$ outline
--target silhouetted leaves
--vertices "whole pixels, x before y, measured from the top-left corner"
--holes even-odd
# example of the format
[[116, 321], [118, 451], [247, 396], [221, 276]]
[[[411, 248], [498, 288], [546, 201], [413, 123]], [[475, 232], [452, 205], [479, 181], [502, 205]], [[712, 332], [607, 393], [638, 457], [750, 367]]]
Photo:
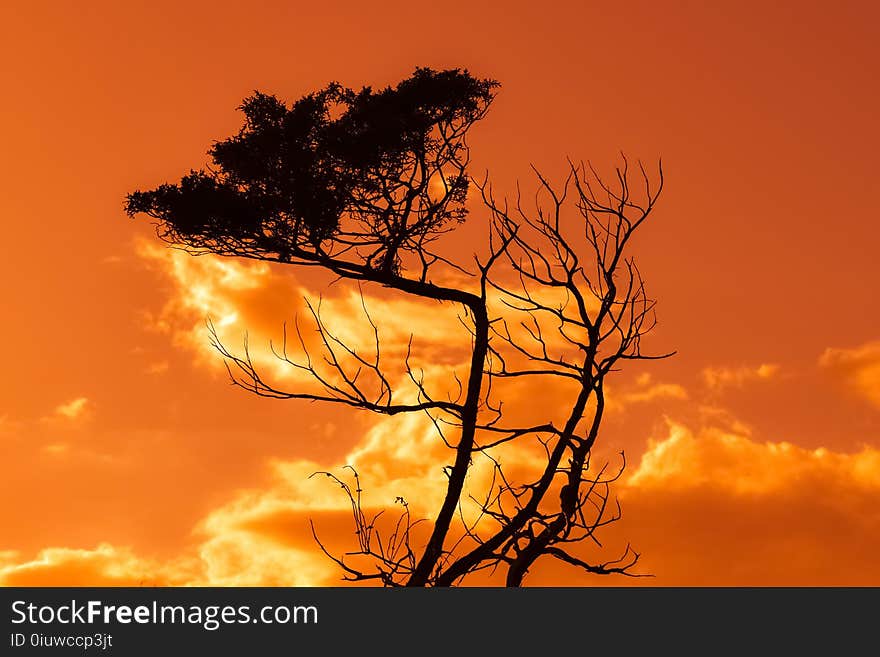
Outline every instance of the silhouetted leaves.
[[220, 232], [228, 232], [230, 236], [243, 238], [261, 229], [261, 215], [258, 200], [232, 187], [201, 171], [193, 171], [182, 178], [178, 185], [165, 184], [150, 192], [135, 192], [129, 195], [127, 209], [130, 214], [141, 212], [156, 213], [172, 217], [176, 231], [182, 236], [210, 235]]
[[288, 106], [276, 97], [258, 92], [246, 99], [239, 109], [245, 114], [245, 123], [236, 135], [214, 144], [209, 152], [214, 164], [206, 171], [193, 171], [177, 184], [164, 184], [151, 191], [137, 191], [127, 196], [127, 214], [145, 213], [159, 220], [159, 233], [166, 240], [230, 255], [275, 255], [282, 260], [305, 255], [346, 253], [373, 268], [398, 271], [400, 251], [418, 252], [426, 242], [464, 218], [467, 188], [465, 135], [470, 126], [482, 117], [491, 102], [497, 82], [477, 79], [458, 69], [439, 71], [421, 68], [398, 85], [375, 91], [368, 86], [357, 92], [334, 83]]

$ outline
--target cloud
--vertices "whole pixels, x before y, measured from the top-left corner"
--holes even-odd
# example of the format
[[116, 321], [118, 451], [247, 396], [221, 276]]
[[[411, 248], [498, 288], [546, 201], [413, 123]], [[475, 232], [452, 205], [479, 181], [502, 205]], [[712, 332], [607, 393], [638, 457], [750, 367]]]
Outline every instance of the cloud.
[[261, 336], [274, 330], [279, 319], [278, 315], [301, 307], [302, 291], [294, 279], [275, 275], [267, 263], [246, 261], [209, 255], [195, 257], [179, 250], [161, 247], [147, 242], [139, 242], [136, 247], [139, 257], [160, 271], [173, 284], [167, 303], [157, 312], [146, 312], [145, 317], [148, 326], [155, 330], [170, 334], [177, 345], [190, 348], [209, 363], [218, 364], [217, 354], [209, 345], [205, 325], [206, 319], [210, 317], [221, 332], [226, 333], [237, 328], [238, 339], [246, 328]]
[[[308, 514], [290, 507], [281, 500], [275, 499], [271, 492], [265, 496], [258, 495], [251, 499], [240, 498], [230, 505], [213, 512], [202, 524], [200, 530], [207, 536], [198, 549], [202, 582], [214, 586], [305, 586], [328, 585], [339, 579], [340, 573], [336, 566], [320, 552], [311, 537]], [[346, 519], [351, 522], [350, 514]]]
[[[161, 271], [173, 285], [168, 300], [159, 311], [148, 315], [149, 326], [171, 335], [175, 343], [196, 354], [197, 361], [221, 372], [223, 359], [210, 345], [204, 319], [211, 317], [221, 343], [234, 355], [242, 357], [245, 335], [251, 361], [266, 383], [285, 392], [327, 394], [311, 373], [276, 357], [281, 351], [296, 363], [313, 367], [326, 380], [347, 388], [344, 378], [325, 360], [330, 346], [335, 352], [331, 361], [337, 361], [351, 379], [357, 373], [359, 386], [373, 399], [380, 394], [383, 381], [346, 351], [346, 347], [372, 364], [377, 357], [384, 377], [394, 390], [395, 402], [415, 399], [418, 392], [406, 367], [424, 380], [433, 399], [456, 398], [469, 363], [471, 339], [462, 309], [455, 304], [435, 302], [367, 285], [344, 284], [327, 288], [323, 297], [312, 294], [296, 275], [309, 276], [301, 268], [208, 255], [196, 256], [142, 241], [137, 245], [139, 256]], [[531, 313], [515, 310], [516, 300], [490, 287], [488, 301], [491, 313], [504, 321], [493, 325], [502, 334], [508, 331], [516, 345], [536, 354], [546, 349], [557, 359], [579, 359], [580, 349], [566, 338], [589, 339], [570, 326], [563, 335], [552, 313]], [[536, 412], [557, 407], [570, 397], [571, 381], [534, 387], [534, 379], [495, 380], [493, 391], [512, 415]], [[636, 387], [613, 394], [608, 407], [621, 409], [632, 404], [687, 399], [689, 393], [679, 384], [640, 379]], [[531, 368], [535, 364], [496, 335], [493, 343], [511, 370]], [[574, 302], [562, 291], [551, 288], [537, 290], [541, 302], [555, 308], [571, 306]], [[318, 312], [328, 331], [325, 342], [317, 329], [312, 312]], [[528, 403], [510, 404], [511, 397]], [[594, 298], [587, 305], [593, 310]]]
[[[623, 520], [605, 529], [602, 539], [609, 555], [630, 541], [642, 554], [641, 571], [657, 575], [650, 579], [597, 578], [591, 584], [710, 585], [880, 585], [880, 567], [873, 547], [880, 543], [880, 449], [868, 446], [851, 453], [805, 448], [786, 442], [761, 442], [732, 424], [692, 427], [669, 419], [665, 433], [649, 445], [616, 490], [623, 505]], [[0, 583], [8, 585], [130, 585], [144, 582], [153, 584], [302, 586], [338, 584], [343, 573], [318, 549], [311, 532], [311, 520], [326, 549], [337, 555], [354, 550], [357, 544], [349, 499], [332, 479], [312, 473], [326, 469], [320, 462], [301, 460], [272, 460], [270, 480], [263, 487], [241, 491], [206, 515], [193, 531], [198, 544], [182, 557], [162, 562], [142, 557], [126, 547], [103, 545], [95, 549], [51, 548], [27, 561], [7, 552], [0, 561]], [[385, 533], [397, 517], [396, 496], [405, 496], [415, 517], [432, 517], [444, 492], [443, 466], [452, 456], [423, 417], [407, 416], [383, 419], [375, 424], [345, 458], [360, 471], [364, 510], [370, 515], [386, 510], [376, 527]], [[500, 458], [515, 478], [531, 470], [538, 461], [538, 452], [523, 444], [506, 450]], [[540, 561], [526, 583], [556, 585], [572, 581], [570, 568], [550, 560]], [[468, 492], [478, 494], [490, 480], [490, 469], [478, 458], [467, 481]], [[334, 473], [353, 483], [347, 470], [334, 469]]]
[[[665, 434], [650, 443], [617, 489], [623, 504], [623, 518], [602, 537], [612, 554], [629, 539], [643, 554], [643, 567], [658, 578], [635, 582], [660, 585], [865, 584], [880, 584], [880, 568], [870, 546], [880, 544], [880, 456], [874, 447], [851, 453], [807, 449], [786, 442], [761, 442], [740, 423], [706, 412], [699, 427], [670, 420]], [[204, 516], [194, 529], [195, 545], [178, 559], [162, 562], [142, 556], [125, 547], [106, 545], [87, 550], [62, 547], [47, 549], [32, 559], [6, 554], [0, 562], [0, 582], [136, 583], [142, 581], [211, 585], [321, 585], [338, 583], [342, 571], [318, 550], [311, 533], [311, 519], [321, 540], [334, 555], [349, 551], [357, 544], [348, 498], [330, 478], [310, 476], [329, 467], [312, 459], [271, 460], [271, 477], [259, 487], [235, 493]], [[261, 263], [247, 263], [210, 256], [194, 257], [166, 248], [147, 256], [170, 277], [172, 298], [153, 318], [154, 326], [215, 367], [220, 359], [207, 345], [203, 321], [210, 314], [229, 341], [249, 329], [252, 345], [276, 337], [283, 318], [304, 310], [305, 289], [297, 279]], [[378, 419], [342, 458], [333, 458], [333, 464], [352, 464], [361, 475], [364, 508], [371, 513], [386, 509], [383, 521], [397, 518], [396, 497], [405, 497], [415, 518], [433, 517], [445, 491], [444, 468], [454, 457], [425, 416], [412, 415]], [[467, 333], [457, 324], [455, 308], [385, 296], [382, 291], [366, 290], [366, 304], [383, 333], [384, 357], [402, 359], [411, 332], [424, 337], [420, 363], [429, 381], [450, 379], [450, 369], [461, 364], [461, 349], [443, 344], [455, 325], [467, 350]], [[321, 304], [339, 337], [369, 349], [373, 337], [356, 289], [332, 289]], [[611, 391], [610, 402], [620, 406], [688, 400], [688, 391], [679, 385], [642, 376], [633, 385]], [[541, 423], [551, 418], [565, 395], [550, 385], [536, 391], [515, 390], [509, 418], [525, 412]], [[775, 364], [750, 367], [705, 369], [703, 378], [711, 391], [774, 378], [780, 370]], [[515, 480], [533, 472], [543, 449], [536, 443], [509, 443], [498, 452], [506, 470]], [[537, 567], [527, 583], [558, 584], [570, 581], [571, 571], [550, 561]], [[467, 492], [479, 497], [491, 480], [491, 463], [477, 457], [467, 481]], [[826, 359], [829, 367], [866, 361], [838, 349]], [[604, 579], [601, 583], [626, 584], [630, 580]], [[333, 466], [333, 473], [348, 477], [348, 472]]]
[[189, 580], [189, 574], [181, 564], [165, 564], [137, 557], [130, 548], [113, 546], [105, 543], [93, 549], [49, 548], [42, 550], [33, 559], [17, 562], [18, 553], [7, 552], [0, 562], [0, 585], [7, 586], [153, 586], [182, 584]]
[[[200, 521], [196, 534], [202, 538], [199, 555], [205, 581], [217, 585], [325, 585], [338, 583], [343, 572], [321, 551], [313, 536], [311, 521], [322, 544], [335, 556], [354, 551], [358, 545], [350, 500], [335, 480], [321, 474], [327, 467], [309, 460], [272, 461], [272, 482], [262, 489], [243, 491]], [[381, 419], [343, 459], [360, 473], [356, 483], [350, 470], [332, 468], [332, 473], [355, 488], [361, 488], [361, 505], [368, 517], [382, 513], [375, 526], [379, 534], [387, 538], [402, 510], [398, 498], [407, 500], [413, 520], [433, 517], [442, 502], [447, 481], [443, 469], [455, 455], [440, 439], [433, 424], [423, 416], [412, 414]], [[510, 474], [533, 468], [541, 448], [537, 442], [532, 446], [510, 446], [499, 456]], [[466, 494], [483, 495], [492, 479], [491, 462], [477, 455], [466, 483]], [[469, 522], [475, 517], [476, 507], [465, 502], [460, 511]], [[419, 524], [414, 531], [414, 542], [426, 540], [427, 524]]]
[[[165, 563], [142, 557], [127, 547], [103, 544], [93, 549], [55, 547], [42, 550], [36, 557], [23, 559], [20, 554], [6, 553], [0, 563], [0, 585], [143, 585], [280, 586], [330, 585], [339, 583], [342, 571], [320, 551], [312, 535], [310, 521], [314, 521], [320, 539], [333, 554], [342, 554], [357, 545], [350, 501], [334, 481], [317, 473], [328, 467], [312, 460], [271, 460], [271, 477], [263, 488], [241, 491], [207, 514], [193, 530], [197, 545], [180, 557]], [[414, 514], [429, 515], [439, 506], [446, 480], [441, 467], [452, 453], [438, 438], [432, 424], [422, 415], [390, 417], [376, 423], [343, 461], [358, 467], [364, 487], [363, 505], [370, 515], [386, 509], [389, 521], [397, 518], [396, 497], [406, 495]], [[334, 467], [333, 473], [350, 480], [350, 472]]]
[[[471, 338], [464, 310], [456, 304], [438, 302], [367, 284], [360, 287], [350, 281], [327, 287], [321, 295], [311, 292], [316, 274], [297, 267], [204, 254], [196, 257], [178, 249], [169, 249], [143, 240], [135, 246], [140, 258], [161, 272], [172, 285], [171, 294], [161, 310], [145, 313], [147, 326], [171, 335], [175, 342], [196, 352], [200, 360], [218, 368], [222, 361], [209, 342], [205, 322], [210, 317], [223, 344], [237, 354], [246, 334], [254, 363], [262, 369], [289, 382], [308, 383], [312, 377], [274, 357], [269, 343], [279, 352], [286, 346], [293, 360], [301, 361], [303, 345], [319, 364], [323, 346], [311, 313], [319, 310], [322, 322], [332, 334], [327, 336], [340, 357], [347, 358], [337, 340], [370, 359], [375, 355], [377, 332], [383, 366], [393, 378], [402, 378], [407, 353], [416, 368], [430, 363], [462, 368], [469, 360]], [[537, 322], [543, 345], [558, 357], [573, 357], [580, 354], [578, 346], [566, 339], [552, 313], [529, 313], [513, 308], [521, 303], [490, 286], [487, 301], [492, 317], [502, 317], [515, 342], [539, 354], [543, 346], [535, 340]], [[547, 287], [534, 291], [535, 298], [552, 308], [571, 308], [575, 302], [563, 291]], [[475, 278], [463, 279], [461, 273], [448, 268], [437, 275], [464, 289], [475, 284]], [[515, 367], [522, 354], [496, 339], [495, 343]], [[584, 331], [568, 326], [565, 334], [582, 341], [588, 339]], [[590, 296], [585, 303], [590, 311], [596, 311], [598, 301]], [[286, 343], [281, 329], [286, 325]]]
[[818, 363], [832, 375], [843, 381], [858, 394], [866, 399], [873, 405], [880, 408], [880, 341], [873, 341], [851, 349], [841, 348], [827, 348], [820, 358]]
[[61, 456], [65, 454], [69, 451], [70, 447], [69, 443], [59, 442], [47, 444], [42, 447], [42, 450], [44, 453], [56, 456]]
[[606, 407], [609, 411], [621, 412], [633, 404], [662, 401], [687, 400], [689, 395], [686, 389], [681, 384], [664, 382], [655, 382], [649, 373], [643, 373], [637, 378], [634, 386], [618, 389], [606, 384]]
[[623, 531], [643, 554], [643, 569], [658, 576], [649, 583], [663, 585], [880, 585], [880, 566], [873, 549], [880, 541], [880, 450], [869, 445], [854, 453], [841, 453], [826, 449], [807, 449], [785, 442], [761, 442], [730, 430], [709, 426], [693, 429], [670, 420], [665, 438], [650, 443], [640, 462], [620, 490], [624, 519], [614, 531]]
[[[207, 581], [224, 585], [316, 585], [337, 583], [342, 574], [339, 568], [321, 552], [311, 533], [311, 519], [321, 540], [334, 555], [350, 551], [357, 545], [350, 501], [336, 482], [318, 473], [328, 469], [318, 463], [305, 460], [281, 461], [272, 461], [272, 484], [261, 490], [244, 491], [209, 515], [200, 523], [197, 533], [205, 539], [199, 550]], [[343, 460], [358, 469], [362, 489], [362, 505], [370, 515], [385, 509], [389, 519], [397, 517], [400, 507], [395, 508], [395, 498], [405, 495], [415, 516], [433, 513], [442, 500], [445, 478], [441, 468], [445, 457], [451, 453], [438, 438], [430, 422], [418, 414], [383, 419], [366, 433], [364, 438]], [[353, 484], [352, 472], [333, 467], [333, 474]]]
[[703, 380], [707, 387], [716, 391], [728, 387], [741, 387], [748, 383], [771, 379], [776, 377], [780, 371], [780, 366], [776, 364], [765, 363], [757, 366], [744, 366], [735, 368], [727, 367], [709, 367], [702, 370]]
[[93, 549], [54, 547], [41, 550], [33, 559], [22, 559], [18, 553], [10, 551], [0, 553], [0, 586], [243, 586], [247, 585], [286, 586], [332, 584], [338, 579], [338, 572], [333, 564], [315, 553], [315, 548], [293, 549], [255, 532], [237, 530], [233, 527], [222, 527], [223, 533], [209, 538], [192, 554], [166, 561], [140, 557], [130, 548], [104, 543]]
[[747, 436], [714, 427], [704, 427], [696, 434], [684, 425], [669, 421], [669, 435], [661, 441], [650, 441], [638, 467], [629, 477], [629, 485], [643, 489], [663, 487], [691, 488], [710, 486], [738, 494], [752, 493], [765, 494], [787, 489], [793, 484], [801, 485], [825, 481], [845, 482], [849, 485], [880, 491], [880, 450], [868, 447], [857, 453], [837, 453], [824, 448], [806, 449], [787, 442], [758, 442]]
[[[252, 361], [262, 376], [284, 390], [323, 392], [310, 373], [277, 357], [284, 354], [297, 364], [311, 364], [329, 381], [340, 381], [339, 374], [324, 360], [330, 346], [341, 365], [352, 375], [360, 366], [346, 347], [371, 362], [375, 359], [378, 340], [381, 368], [390, 381], [407, 383], [406, 358], [413, 369], [442, 364], [450, 371], [465, 361], [471, 338], [458, 317], [459, 307], [400, 295], [390, 295], [377, 287], [330, 286], [324, 295], [312, 294], [294, 274], [297, 269], [206, 254], [195, 257], [184, 252], [143, 242], [137, 246], [139, 256], [162, 272], [173, 286], [168, 300], [159, 311], [145, 314], [148, 327], [170, 335], [176, 344], [195, 354], [197, 362], [217, 370], [223, 368], [223, 359], [211, 345], [205, 322], [210, 319], [223, 346], [236, 356], [244, 356], [245, 338]], [[378, 382], [364, 367], [359, 381], [368, 387]], [[317, 313], [328, 330], [323, 337], [318, 331], [313, 313]]]
[[85, 397], [79, 397], [68, 402], [57, 406], [54, 411], [55, 416], [72, 420], [82, 417], [85, 413], [89, 405], [89, 400]]

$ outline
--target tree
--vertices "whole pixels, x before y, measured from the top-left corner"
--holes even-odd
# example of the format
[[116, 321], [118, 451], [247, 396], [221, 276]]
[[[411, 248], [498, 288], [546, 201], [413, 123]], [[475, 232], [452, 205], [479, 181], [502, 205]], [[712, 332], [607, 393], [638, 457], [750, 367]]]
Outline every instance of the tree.
[[[569, 161], [567, 178], [557, 188], [536, 170], [537, 190], [534, 206], [497, 200], [487, 179], [475, 182], [469, 175], [468, 130], [485, 116], [499, 85], [457, 69], [441, 71], [421, 68], [394, 87], [356, 91], [334, 83], [289, 105], [272, 96], [256, 92], [241, 105], [246, 120], [239, 133], [211, 147], [212, 167], [185, 175], [180, 182], [129, 194], [125, 207], [129, 217], [142, 213], [154, 218], [160, 239], [190, 251], [320, 268], [357, 285], [380, 285], [398, 294], [459, 306], [470, 337], [468, 376], [456, 381], [457, 393], [444, 399], [433, 393], [407, 355], [404, 368], [415, 395], [401, 395], [384, 369], [377, 326], [365, 305], [364, 313], [376, 338], [371, 355], [345, 344], [322, 319], [319, 305], [309, 306], [320, 341], [320, 357], [309, 352], [298, 325], [300, 358], [290, 357], [286, 338], [278, 357], [311, 376], [318, 390], [286, 391], [266, 380], [247, 352], [237, 356], [214, 337], [214, 344], [226, 362], [232, 382], [258, 395], [342, 404], [380, 414], [424, 413], [451, 452], [445, 496], [424, 542], [416, 540], [407, 502], [392, 532], [384, 540], [361, 507], [357, 472], [354, 487], [332, 474], [352, 501], [362, 565], [330, 554], [350, 580], [377, 580], [386, 585], [450, 586], [483, 569], [502, 569], [508, 585], [518, 587], [538, 558], [553, 557], [592, 574], [633, 574], [639, 555], [628, 546], [615, 560], [590, 559], [583, 553], [600, 529], [621, 517], [609, 491], [625, 465], [595, 467], [590, 463], [605, 409], [605, 378], [625, 361], [668, 357], [641, 353], [641, 338], [655, 326], [654, 307], [635, 262], [625, 253], [633, 235], [653, 211], [663, 185], [662, 167], [655, 185], [639, 161], [637, 187], [625, 156], [609, 184], [590, 166]], [[560, 383], [560, 412], [541, 422], [511, 421], [502, 399], [507, 384], [543, 386], [549, 380]], [[471, 186], [485, 209], [487, 244], [470, 269], [442, 250], [442, 237], [466, 220]], [[523, 442], [539, 446], [542, 456], [534, 477], [520, 481], [510, 478], [499, 453]], [[465, 491], [465, 480], [477, 460], [490, 465], [492, 477], [481, 496]], [[436, 281], [453, 268], [468, 283], [458, 286]]]

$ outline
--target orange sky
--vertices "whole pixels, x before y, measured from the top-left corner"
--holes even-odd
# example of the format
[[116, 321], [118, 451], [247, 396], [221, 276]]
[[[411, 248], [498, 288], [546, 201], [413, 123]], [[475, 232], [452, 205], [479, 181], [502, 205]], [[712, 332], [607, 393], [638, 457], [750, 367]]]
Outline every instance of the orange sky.
[[[636, 367], [610, 383], [616, 404], [602, 440], [608, 450], [626, 449], [630, 468], [620, 490], [625, 519], [613, 530], [641, 549], [650, 584], [880, 584], [880, 329], [876, 164], [880, 145], [876, 3], [527, 3], [370, 4], [262, 2], [243, 12], [241, 3], [34, 3], [0, 6], [0, 76], [3, 135], [0, 180], [3, 377], [0, 381], [0, 528], [0, 582], [8, 584], [191, 583], [238, 584], [335, 583], [339, 574], [315, 552], [304, 527], [309, 515], [338, 537], [350, 529], [334, 491], [305, 480], [309, 472], [356, 461], [372, 480], [376, 504], [387, 504], [399, 493], [429, 503], [435, 491], [420, 487], [438, 471], [429, 446], [388, 454], [399, 434], [419, 435], [420, 428], [295, 402], [261, 400], [228, 386], [202, 327], [206, 314], [231, 318], [224, 328], [234, 347], [244, 329], [268, 339], [320, 284], [300, 273], [183, 256], [160, 248], [146, 222], [127, 220], [121, 210], [126, 192], [157, 185], [205, 163], [208, 146], [239, 128], [238, 103], [255, 88], [291, 100], [334, 79], [350, 86], [394, 84], [418, 66], [463, 67], [503, 84], [490, 113], [472, 132], [475, 172], [488, 168], [498, 188], [509, 190], [534, 164], [552, 176], [562, 171], [566, 156], [611, 166], [619, 151], [651, 161], [662, 155], [667, 184], [655, 218], [638, 237], [637, 252], [662, 322], [652, 343], [679, 350], [672, 360]], [[531, 583], [572, 583], [567, 571], [538, 568]], [[419, 312], [401, 299], [382, 299], [391, 314]], [[327, 298], [346, 317], [347, 290], [333, 288]], [[432, 323], [413, 321], [430, 344]]]

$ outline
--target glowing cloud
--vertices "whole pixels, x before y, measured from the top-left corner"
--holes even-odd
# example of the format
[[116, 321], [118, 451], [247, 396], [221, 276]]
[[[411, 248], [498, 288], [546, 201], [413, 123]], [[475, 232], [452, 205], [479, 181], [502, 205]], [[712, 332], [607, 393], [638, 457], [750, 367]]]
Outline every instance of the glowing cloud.
[[628, 486], [642, 488], [672, 487], [677, 488], [713, 487], [739, 494], [767, 494], [811, 481], [817, 483], [824, 481], [844, 482], [853, 487], [880, 490], [880, 450], [866, 447], [860, 452], [849, 454], [837, 453], [824, 448], [810, 450], [785, 442], [756, 442], [749, 437], [713, 427], [703, 428], [696, 434], [683, 425], [670, 421], [668, 437], [660, 441], [651, 441], [638, 467], [628, 478]]
[[250, 358], [257, 369], [278, 381], [280, 387], [316, 385], [312, 375], [277, 358], [284, 354], [297, 363], [306, 363], [304, 349], [308, 351], [312, 363], [321, 369], [326, 346], [316, 328], [315, 312], [328, 330], [327, 338], [343, 365], [358, 366], [342, 344], [372, 359], [378, 339], [383, 372], [392, 379], [408, 380], [404, 361], [409, 353], [412, 368], [441, 363], [454, 367], [463, 358], [462, 351], [468, 344], [468, 335], [457, 318], [457, 309], [449, 304], [442, 305], [406, 297], [383, 298], [373, 288], [332, 288], [322, 298], [300, 285], [293, 268], [270, 267], [266, 262], [252, 263], [208, 254], [196, 257], [180, 251], [143, 243], [138, 245], [139, 255], [166, 275], [174, 287], [171, 297], [158, 313], [147, 314], [147, 324], [154, 329], [171, 335], [176, 344], [196, 353], [199, 362], [213, 368], [221, 368], [223, 360], [211, 344], [205, 322], [210, 320], [220, 342], [232, 354], [243, 357], [245, 340]]
[[826, 449], [807, 449], [783, 442], [758, 442], [745, 435], [708, 426], [695, 431], [670, 420], [666, 438], [652, 442], [620, 493], [624, 509], [623, 533], [644, 553], [643, 571], [657, 575], [650, 583], [661, 585], [796, 585], [807, 581], [814, 585], [877, 585], [880, 581], [880, 566], [873, 548], [880, 540], [880, 449], [866, 447], [856, 453], [841, 453]]
[[829, 372], [841, 379], [855, 391], [875, 406], [880, 407], [880, 341], [873, 341], [852, 349], [836, 348], [827, 348], [819, 360], [820, 365]]
[[[880, 451], [869, 447], [852, 454], [802, 448], [786, 442], [759, 442], [738, 423], [710, 424], [696, 430], [670, 420], [667, 435], [648, 444], [645, 454], [618, 489], [624, 505], [623, 526], [610, 528], [610, 537], [622, 533], [647, 555], [646, 568], [658, 575], [657, 584], [738, 584], [785, 583], [777, 564], [794, 552], [800, 561], [789, 566], [802, 581], [841, 583], [852, 581], [835, 570], [836, 554], [851, 553], [863, 571], [861, 581], [880, 580], [880, 569], [864, 566], [856, 543], [880, 537], [880, 521], [870, 509], [880, 508]], [[273, 460], [270, 480], [262, 488], [238, 492], [204, 517], [194, 530], [200, 543], [180, 558], [164, 565], [138, 556], [126, 547], [104, 545], [90, 551], [61, 547], [44, 550], [31, 561], [7, 554], [0, 566], [0, 582], [8, 584], [176, 583], [214, 585], [321, 585], [338, 583], [341, 572], [314, 543], [310, 521], [329, 552], [339, 555], [356, 545], [349, 499], [332, 479], [312, 475], [329, 467], [311, 460]], [[307, 291], [293, 275], [262, 263], [250, 263], [210, 256], [193, 257], [179, 251], [142, 245], [139, 253], [163, 271], [174, 286], [170, 300], [150, 318], [151, 327], [166, 333], [212, 368], [223, 361], [210, 346], [203, 320], [211, 316], [220, 337], [233, 352], [247, 330], [254, 362], [294, 388], [311, 378], [281, 363], [267, 347], [272, 339], [277, 347], [281, 323], [295, 314], [308, 318]], [[452, 371], [464, 363], [468, 341], [454, 307], [383, 295], [382, 290], [332, 289], [320, 302], [321, 315], [338, 339], [363, 353], [370, 353], [379, 332], [383, 369], [398, 367], [391, 378], [403, 398], [416, 394], [403, 369], [411, 334], [418, 336], [419, 348], [409, 355], [431, 385], [453, 385]], [[452, 455], [426, 416], [408, 415], [378, 418], [351, 449], [328, 469], [345, 478], [349, 474], [335, 466], [349, 464], [358, 470], [364, 490], [363, 509], [396, 517], [395, 499], [406, 498], [414, 518], [430, 518], [441, 503], [446, 481], [443, 469]], [[880, 404], [880, 342], [849, 350], [827, 350], [820, 362], [831, 371], [842, 372], [861, 394]], [[680, 384], [655, 381], [646, 373], [628, 387], [609, 390], [609, 409], [690, 399]], [[709, 392], [775, 378], [780, 366], [764, 364], [754, 367], [711, 367], [702, 371]], [[513, 387], [506, 391], [512, 413], [550, 413], [565, 391], [547, 386], [537, 394]], [[510, 443], [498, 452], [509, 472], [528, 477], [541, 460], [540, 445]], [[465, 486], [478, 498], [491, 479], [491, 464], [477, 457]], [[82, 396], [58, 407], [53, 417], [75, 419], [88, 410], [88, 400]], [[303, 345], [309, 350], [322, 347], [314, 324], [302, 323]], [[560, 583], [561, 573], [536, 567], [532, 583]], [[765, 556], [734, 568], [726, 564], [747, 548]], [[64, 443], [51, 443], [43, 451], [58, 458], [68, 449]], [[765, 514], [787, 516], [764, 529]], [[449, 347], [450, 336], [461, 336], [459, 347]], [[167, 368], [164, 361], [150, 370], [159, 375]], [[470, 521], [474, 512], [464, 504], [462, 514]], [[802, 513], [797, 522], [788, 517], [794, 508]], [[431, 390], [436, 398], [455, 390]], [[829, 540], [828, 522], [839, 529]]]
[[[759, 442], [732, 429], [708, 426], [695, 430], [670, 419], [665, 437], [650, 442], [638, 465], [618, 489], [624, 508], [623, 522], [609, 528], [608, 543], [628, 539], [645, 555], [642, 571], [658, 576], [648, 580], [601, 580], [601, 584], [718, 585], [783, 585], [804, 581], [825, 584], [880, 583], [880, 567], [871, 548], [880, 538], [880, 450], [868, 447], [854, 453], [802, 448], [789, 443]], [[356, 543], [348, 498], [330, 478], [312, 475], [324, 466], [311, 460], [272, 461], [272, 479], [264, 488], [241, 492], [206, 516], [196, 528], [199, 545], [181, 558], [163, 564], [139, 557], [127, 548], [103, 545], [93, 550], [58, 548], [44, 550], [32, 560], [20, 560], [16, 554], [4, 553], [0, 562], [0, 583], [8, 585], [72, 584], [307, 585], [337, 584], [342, 572], [321, 552], [310, 533], [312, 520], [320, 540], [335, 555], [351, 549]], [[370, 514], [386, 508], [392, 517], [395, 497], [406, 496], [416, 517], [430, 516], [444, 490], [442, 468], [449, 454], [424, 417], [385, 418], [375, 424], [345, 458], [362, 473], [364, 509]], [[531, 584], [560, 584], [565, 574], [550, 561], [535, 569]], [[507, 451], [503, 457], [507, 466], [528, 470], [537, 454], [524, 447]], [[486, 465], [476, 461], [467, 486], [477, 492], [489, 480]]]
[[16, 553], [6, 553], [4, 562], [0, 562], [0, 585], [9, 586], [110, 586], [173, 585], [183, 583], [192, 576], [184, 569], [178, 569], [180, 564], [163, 564], [138, 557], [128, 548], [102, 544], [94, 549], [46, 548], [33, 559], [15, 563]]
[[86, 411], [90, 401], [85, 397], [79, 397], [66, 403], [60, 405], [55, 408], [55, 416], [72, 420], [82, 417]]
[[771, 379], [778, 375], [780, 369], [780, 365], [764, 363], [756, 367], [745, 366], [736, 368], [720, 367], [711, 367], [703, 369], [702, 374], [704, 382], [711, 390], [718, 390], [727, 387], [740, 387], [748, 383]]
[[619, 412], [636, 403], [646, 403], [665, 400], [687, 400], [689, 395], [686, 389], [678, 383], [654, 382], [650, 374], [644, 373], [636, 379], [635, 386], [619, 390], [609, 385], [606, 394], [606, 403], [609, 410], [615, 412]]

